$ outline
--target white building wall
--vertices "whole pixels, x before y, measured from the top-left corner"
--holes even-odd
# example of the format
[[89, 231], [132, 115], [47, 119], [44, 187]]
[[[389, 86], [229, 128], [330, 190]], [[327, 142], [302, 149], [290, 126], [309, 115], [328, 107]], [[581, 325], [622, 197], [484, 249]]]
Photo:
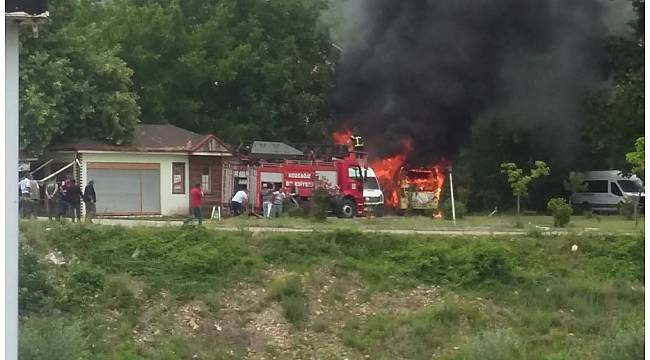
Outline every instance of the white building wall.
[[4, 236], [4, 263], [1, 267], [0, 278], [4, 279], [5, 303], [0, 309], [0, 316], [4, 321], [0, 336], [0, 346], [6, 359], [17, 359], [18, 337], [18, 199], [17, 193], [19, 148], [18, 144], [19, 132], [19, 50], [18, 23], [5, 17], [5, 31], [4, 35], [5, 43], [5, 96], [4, 100], [5, 116], [0, 125], [0, 137], [4, 143], [0, 160], [5, 170], [5, 175], [0, 181], [4, 187], [0, 200], [4, 205], [5, 216], [0, 220], [0, 227]]
[[[131, 163], [156, 163], [160, 164], [160, 196], [161, 214], [166, 216], [181, 215], [187, 215], [189, 212], [189, 159], [188, 155], [180, 154], [152, 153], [131, 153], [109, 152], [90, 152], [82, 151], [81, 182], [82, 188], [85, 188], [87, 181], [87, 163], [92, 162], [108, 162]], [[185, 194], [172, 194], [172, 163], [181, 162], [185, 163]]]

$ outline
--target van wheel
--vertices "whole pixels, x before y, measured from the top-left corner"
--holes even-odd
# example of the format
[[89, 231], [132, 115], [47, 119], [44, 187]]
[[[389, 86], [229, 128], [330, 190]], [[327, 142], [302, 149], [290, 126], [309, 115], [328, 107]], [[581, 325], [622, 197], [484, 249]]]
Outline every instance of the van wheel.
[[338, 217], [341, 218], [345, 218], [349, 219], [354, 217], [356, 213], [356, 206], [355, 202], [349, 199], [343, 199], [339, 205], [338, 212]]

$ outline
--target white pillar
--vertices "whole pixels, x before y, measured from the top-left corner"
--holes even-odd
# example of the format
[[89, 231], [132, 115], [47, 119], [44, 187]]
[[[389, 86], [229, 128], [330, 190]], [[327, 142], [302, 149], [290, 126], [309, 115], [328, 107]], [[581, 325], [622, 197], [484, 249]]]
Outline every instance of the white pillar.
[[456, 221], [455, 204], [453, 188], [453, 174], [452, 176], [453, 171], [452, 168], [449, 168], [449, 173], [450, 185], [451, 195], [452, 209], [452, 213], [453, 221], [454, 225], [456, 225]]
[[18, 207], [17, 185], [18, 181], [18, 163], [19, 149], [18, 145], [19, 127], [19, 43], [18, 36], [19, 30], [17, 21], [5, 18], [5, 119], [0, 131], [0, 139], [4, 140], [4, 151], [0, 152], [0, 160], [6, 172], [4, 177], [0, 177], [0, 181], [4, 186], [4, 191], [0, 197], [0, 202], [5, 206], [5, 216], [0, 221], [0, 229], [4, 229], [4, 257], [5, 263], [0, 278], [4, 279], [5, 303], [0, 318], [4, 318], [4, 324], [1, 348], [4, 348], [4, 359], [17, 359], [18, 305]]

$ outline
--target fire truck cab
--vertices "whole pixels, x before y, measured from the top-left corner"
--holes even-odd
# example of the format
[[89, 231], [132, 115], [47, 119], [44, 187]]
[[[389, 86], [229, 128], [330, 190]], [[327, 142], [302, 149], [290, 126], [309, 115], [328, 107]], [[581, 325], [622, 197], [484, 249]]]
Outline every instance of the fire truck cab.
[[[332, 211], [341, 218], [351, 218], [355, 216], [364, 216], [364, 181], [367, 170], [362, 167], [357, 153], [350, 153], [345, 158], [328, 161], [312, 160], [308, 161], [302, 160], [285, 160], [279, 163], [265, 162], [260, 163], [257, 169], [256, 193], [260, 195], [263, 184], [271, 185], [275, 189], [281, 188], [288, 195], [292, 195], [302, 203], [307, 202], [312, 198], [312, 193], [318, 182], [325, 183], [332, 197]], [[256, 199], [255, 209], [259, 210], [262, 204]]]

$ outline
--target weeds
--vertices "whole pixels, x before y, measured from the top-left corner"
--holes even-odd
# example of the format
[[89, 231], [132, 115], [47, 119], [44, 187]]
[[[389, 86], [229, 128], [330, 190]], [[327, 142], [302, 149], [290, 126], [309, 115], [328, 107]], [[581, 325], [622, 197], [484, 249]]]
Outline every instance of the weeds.
[[[249, 233], [220, 233], [202, 228], [136, 229], [78, 225], [58, 225], [20, 224], [23, 229], [20, 264], [21, 358], [32, 359], [139, 359], [218, 358], [243, 356], [252, 336], [237, 327], [258, 315], [269, 302], [278, 302], [286, 321], [294, 325], [288, 339], [296, 346], [318, 347], [324, 340], [351, 358], [393, 359], [397, 358], [496, 359], [636, 359], [643, 346], [644, 236], [527, 236], [493, 239], [485, 237], [452, 238], [400, 236], [340, 232], [250, 237]], [[417, 299], [428, 304], [426, 308], [372, 309], [378, 315], [358, 316], [354, 305], [372, 306], [374, 298], [383, 291], [410, 300], [415, 286], [440, 287], [445, 297]], [[253, 282], [259, 288], [267, 268], [293, 274], [265, 283], [268, 299], [255, 308], [245, 308], [246, 314], [232, 313], [233, 306], [244, 309], [224, 293]], [[201, 328], [189, 336], [174, 320], [179, 305], [190, 301], [204, 303], [209, 311], [202, 313]], [[77, 259], [62, 266], [42, 261], [48, 251], [59, 248], [66, 259]], [[255, 350], [272, 349], [277, 358], [290, 358], [286, 348], [265, 342]], [[233, 334], [249, 339], [228, 349], [219, 341]], [[309, 309], [310, 295], [320, 291], [318, 309]], [[219, 321], [222, 330], [213, 329], [212, 320], [223, 317], [229, 321]], [[572, 244], [579, 244], [579, 252], [570, 251]], [[143, 333], [150, 337], [143, 343], [138, 337]], [[156, 336], [150, 335], [156, 328], [164, 330]]]
[[454, 358], [460, 360], [501, 360], [526, 359], [526, 351], [520, 338], [511, 330], [507, 329], [501, 330], [491, 330], [483, 332], [472, 338], [468, 344], [463, 349], [460, 355]]
[[277, 301], [281, 304], [285, 318], [292, 324], [297, 327], [301, 327], [308, 317], [307, 297], [304, 294], [301, 278], [294, 275], [284, 278], [275, 279], [275, 280], [271, 282], [267, 291], [269, 299]]
[[89, 348], [82, 330], [82, 326], [77, 322], [70, 322], [60, 317], [31, 317], [20, 325], [19, 347], [19, 359], [24, 360], [67, 359], [73, 359], [80, 360], [91, 359]]
[[431, 358], [436, 349], [449, 341], [454, 336], [458, 329], [462, 315], [461, 309], [455, 304], [446, 302], [442, 305], [434, 307], [424, 311], [404, 316], [395, 316], [381, 315], [370, 318], [366, 323], [361, 323], [356, 319], [347, 324], [342, 334], [342, 338], [345, 344], [372, 356], [371, 358], [387, 359], [400, 358], [420, 359]]
[[609, 340], [602, 345], [597, 358], [600, 360], [629, 360], [644, 359], [645, 344], [643, 327], [639, 324], [632, 324], [631, 326], [616, 328], [612, 333], [612, 335]]

